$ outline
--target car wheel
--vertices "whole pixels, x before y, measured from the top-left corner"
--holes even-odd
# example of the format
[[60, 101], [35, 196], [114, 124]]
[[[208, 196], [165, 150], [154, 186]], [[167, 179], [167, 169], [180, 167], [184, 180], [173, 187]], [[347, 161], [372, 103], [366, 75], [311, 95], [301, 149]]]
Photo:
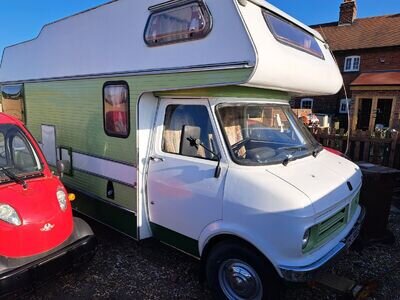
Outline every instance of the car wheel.
[[223, 242], [216, 245], [211, 251], [206, 262], [206, 270], [207, 282], [213, 293], [215, 299], [241, 300], [280, 299], [282, 291], [282, 286], [281, 281], [270, 263], [260, 254], [256, 251], [245, 245], [237, 242]]

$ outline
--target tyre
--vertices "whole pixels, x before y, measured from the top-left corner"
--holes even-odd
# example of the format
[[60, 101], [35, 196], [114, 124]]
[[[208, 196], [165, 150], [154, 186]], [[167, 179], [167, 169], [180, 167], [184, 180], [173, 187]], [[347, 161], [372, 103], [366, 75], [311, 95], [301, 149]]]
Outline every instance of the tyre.
[[282, 283], [271, 264], [259, 253], [246, 245], [238, 242], [222, 242], [213, 247], [208, 257], [206, 263], [206, 270], [207, 282], [216, 300], [217, 299], [240, 300], [261, 300], [259, 299], [273, 300], [280, 299], [282, 291]]

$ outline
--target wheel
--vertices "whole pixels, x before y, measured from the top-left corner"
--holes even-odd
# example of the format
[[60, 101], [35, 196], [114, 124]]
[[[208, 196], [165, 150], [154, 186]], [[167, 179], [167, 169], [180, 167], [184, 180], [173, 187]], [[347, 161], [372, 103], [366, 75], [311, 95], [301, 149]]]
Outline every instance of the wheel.
[[216, 245], [211, 251], [206, 262], [206, 270], [207, 282], [216, 299], [241, 300], [258, 300], [262, 299], [271, 300], [280, 299], [282, 291], [282, 286], [281, 281], [270, 263], [260, 254], [246, 245], [236, 242], [223, 242]]

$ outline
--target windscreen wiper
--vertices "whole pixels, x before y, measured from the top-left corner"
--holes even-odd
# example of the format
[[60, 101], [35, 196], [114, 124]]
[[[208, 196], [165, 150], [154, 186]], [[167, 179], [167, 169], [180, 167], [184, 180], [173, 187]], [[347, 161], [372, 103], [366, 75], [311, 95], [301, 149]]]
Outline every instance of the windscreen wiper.
[[0, 171], [1, 171], [8, 177], [15, 182], [22, 185], [25, 190], [27, 187], [27, 183], [22, 179], [15, 175], [14, 173], [7, 169], [3, 167], [0, 167]]
[[290, 151], [291, 153], [286, 155], [285, 159], [283, 159], [282, 164], [285, 166], [287, 166], [290, 161], [296, 160], [297, 159], [293, 156], [296, 152], [301, 151], [306, 149], [305, 147], [299, 146], [292, 146], [294, 147], [289, 147], [279, 148], [282, 150]]

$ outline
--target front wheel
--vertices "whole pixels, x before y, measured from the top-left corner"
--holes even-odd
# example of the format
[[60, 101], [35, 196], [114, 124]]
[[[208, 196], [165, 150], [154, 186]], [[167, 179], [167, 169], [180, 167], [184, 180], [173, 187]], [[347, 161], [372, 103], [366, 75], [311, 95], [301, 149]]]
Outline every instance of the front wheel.
[[281, 294], [281, 282], [271, 264], [267, 262], [265, 258], [256, 251], [245, 245], [235, 242], [224, 242], [216, 245], [209, 255], [206, 263], [207, 281], [216, 299], [241, 300], [279, 299]]

